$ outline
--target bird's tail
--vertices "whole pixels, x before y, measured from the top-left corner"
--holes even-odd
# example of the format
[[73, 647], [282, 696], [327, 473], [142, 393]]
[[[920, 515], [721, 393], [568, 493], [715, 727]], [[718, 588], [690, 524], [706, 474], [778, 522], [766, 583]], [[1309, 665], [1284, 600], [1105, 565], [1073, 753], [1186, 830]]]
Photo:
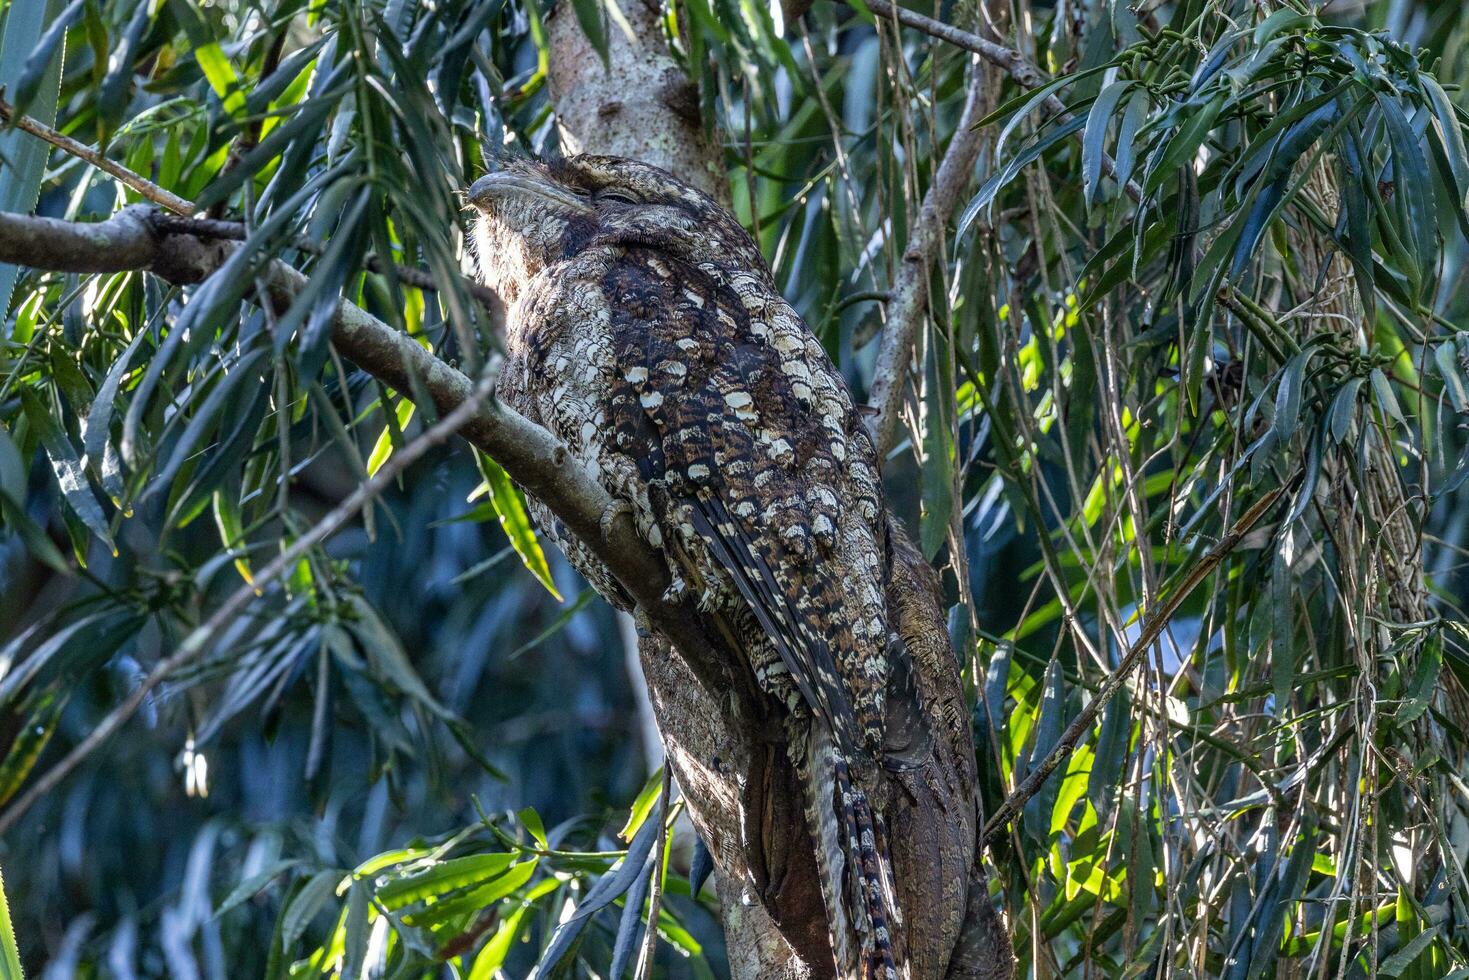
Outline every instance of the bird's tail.
[[894, 954], [890, 929], [896, 922], [896, 905], [887, 850], [880, 826], [864, 791], [852, 781], [848, 763], [820, 724], [813, 724], [812, 750], [803, 779], [807, 790], [806, 806], [808, 822], [816, 834], [817, 860], [834, 958], [841, 980], [900, 980], [901, 974]]

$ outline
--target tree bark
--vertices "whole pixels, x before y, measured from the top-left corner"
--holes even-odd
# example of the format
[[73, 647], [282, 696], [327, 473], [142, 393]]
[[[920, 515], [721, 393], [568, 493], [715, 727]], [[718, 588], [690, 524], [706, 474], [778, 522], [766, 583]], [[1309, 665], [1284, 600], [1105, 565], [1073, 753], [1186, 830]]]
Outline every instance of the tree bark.
[[[713, 857], [732, 974], [738, 980], [834, 976], [810, 834], [803, 814], [802, 789], [781, 745], [769, 736], [770, 719], [744, 699], [703, 685], [675, 646], [655, 630], [641, 636], [642, 665], [673, 774], [688, 801], [690, 816]], [[979, 826], [974, 751], [957, 659], [949, 646], [936, 576], [896, 528], [888, 615], [914, 657], [917, 688], [935, 736], [929, 763], [913, 772], [891, 775], [877, 804], [887, 824], [904, 921], [893, 930], [915, 980], [1010, 977], [1013, 961], [1008, 936], [988, 894], [975, 841]], [[623, 5], [633, 36], [610, 24], [608, 61], [604, 64], [568, 8], [549, 20], [551, 93], [565, 150], [630, 156], [663, 167], [725, 202], [729, 195], [722, 158], [700, 122], [696, 90], [666, 50], [658, 8], [636, 0]]]

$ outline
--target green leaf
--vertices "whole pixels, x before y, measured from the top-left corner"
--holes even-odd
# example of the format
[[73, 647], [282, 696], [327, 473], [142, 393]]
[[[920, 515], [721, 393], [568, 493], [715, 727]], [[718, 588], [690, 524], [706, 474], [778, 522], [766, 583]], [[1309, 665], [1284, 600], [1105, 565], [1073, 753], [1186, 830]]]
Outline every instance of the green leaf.
[[371, 899], [369, 882], [355, 878], [348, 889], [347, 906], [342, 929], [342, 943], [343, 949], [341, 969], [338, 975], [343, 978], [355, 978], [363, 976], [371, 930], [369, 924], [369, 915]]
[[366, 469], [369, 476], [373, 476], [386, 462], [393, 452], [395, 438], [401, 440], [402, 431], [413, 417], [415, 410], [415, 404], [407, 399], [400, 399], [393, 411], [393, 418], [396, 422], [396, 426], [390, 422], [385, 425], [367, 459]]
[[1145, 90], [1137, 89], [1131, 95], [1125, 108], [1119, 130], [1115, 159], [1116, 180], [1123, 186], [1131, 179], [1136, 160], [1136, 137], [1146, 118], [1149, 105], [1149, 96]]
[[[10, 33], [12, 20], [16, 31], [14, 48], [7, 42], [4, 51], [13, 61], [0, 56], [0, 64], [15, 64], [24, 54], [24, 62], [18, 75], [13, 77], [1, 76], [16, 112], [29, 114], [35, 100], [44, 89], [49, 89], [59, 81], [59, 66], [62, 59], [57, 57], [58, 52], [63, 51], [66, 32], [85, 10], [85, 0], [74, 0], [57, 14], [59, 4], [54, 0], [43, 3], [33, 1], [29, 3], [11, 5], [7, 15], [6, 34]], [[41, 15], [44, 32], [37, 32], [36, 15]]]
[[1186, 114], [1185, 120], [1150, 166], [1144, 186], [1144, 193], [1150, 195], [1181, 166], [1191, 162], [1211, 130], [1225, 103], [1225, 95], [1221, 93], [1215, 95], [1207, 104]]
[[643, 873], [651, 850], [657, 837], [657, 821], [647, 821], [637, 833], [619, 865], [602, 876], [588, 891], [572, 915], [561, 920], [542, 953], [537, 975], [550, 975], [570, 951], [574, 943], [592, 915], [626, 893], [638, 875]]
[[1306, 367], [1315, 348], [1309, 346], [1292, 357], [1287, 363], [1280, 377], [1275, 406], [1274, 427], [1283, 443], [1291, 438], [1299, 424]]
[[617, 835], [625, 841], [631, 841], [641, 827], [654, 806], [660, 798], [663, 779], [663, 768], [659, 767], [647, 780], [632, 805], [627, 821]]
[[508, 474], [490, 457], [477, 452], [476, 457], [480, 471], [490, 491], [492, 505], [509, 540], [525, 566], [557, 601], [564, 601], [555, 587], [549, 568], [529, 518], [523, 496], [513, 485]]
[[1096, 744], [1092, 767], [1087, 786], [1087, 797], [1099, 814], [1109, 813], [1113, 796], [1122, 783], [1123, 771], [1127, 756], [1132, 728], [1130, 696], [1125, 687], [1118, 690], [1104, 710], [1102, 723]]
[[444, 860], [412, 874], [391, 880], [377, 889], [376, 899], [389, 910], [396, 910], [431, 897], [491, 880], [505, 874], [514, 862], [516, 855], [508, 852], [482, 854]]
[[1454, 199], [1455, 206], [1462, 211], [1469, 210], [1469, 154], [1466, 149], [1463, 131], [1449, 97], [1437, 80], [1425, 73], [1419, 75], [1419, 79], [1429, 97], [1433, 112], [1433, 124], [1435, 133], [1445, 152], [1454, 180], [1456, 195]]
[[494, 876], [478, 887], [466, 886], [453, 895], [435, 899], [420, 909], [404, 911], [405, 917], [416, 927], [438, 927], [468, 915], [473, 915], [516, 892], [531, 879], [538, 867], [538, 858], [512, 864], [503, 874]]
[[311, 922], [335, 893], [346, 872], [339, 870], [325, 870], [317, 873], [307, 880], [292, 898], [283, 913], [282, 941], [279, 947], [289, 957], [299, 939]]
[[606, 66], [610, 68], [609, 57], [609, 43], [604, 12], [601, 0], [572, 0], [573, 10], [585, 36]]
[[[1039, 766], [1059, 740], [1066, 724], [1066, 697], [1063, 674], [1059, 660], [1052, 659], [1047, 667], [1034, 742], [1030, 752], [1027, 774]], [[1043, 843], [1048, 842], [1053, 819], [1053, 811], [1063, 773], [1059, 768], [1046, 779], [1039, 791], [1024, 805], [1023, 823], [1028, 833]]]
[[246, 97], [241, 88], [239, 76], [217, 42], [213, 42], [195, 49], [195, 57], [211, 87], [221, 99], [227, 112], [232, 116], [239, 116], [245, 108]]
[[923, 414], [922, 455], [920, 471], [921, 499], [919, 530], [920, 547], [925, 556], [933, 561], [948, 539], [952, 522], [955, 454], [951, 428], [954, 399], [952, 375], [948, 368], [949, 359], [942, 333], [934, 333], [934, 353], [926, 359], [925, 410]]
[[[1294, 612], [1291, 567], [1286, 555], [1287, 549], [1292, 546], [1286, 541], [1277, 541], [1270, 574], [1268, 599], [1270, 614], [1270, 662], [1276, 713], [1280, 715], [1289, 714], [1289, 695], [1294, 688], [1296, 672], [1296, 653], [1293, 626]], [[1287, 523], [1280, 534], [1287, 536], [1293, 534]]]
[[0, 980], [24, 980], [24, 974], [20, 962], [14, 927], [11, 918], [8, 900], [3, 886], [3, 875], [0, 875]]
[[522, 905], [502, 921], [494, 934], [477, 956], [466, 980], [490, 980], [497, 975], [507, 956], [513, 943], [520, 933], [522, 921], [532, 906]]
[[95, 536], [104, 542], [114, 556], [117, 552], [107, 521], [87, 479], [85, 467], [69, 439], [40, 396], [28, 388], [22, 388], [21, 397], [27, 418], [38, 433], [50, 459], [61, 490], [72, 510]]
[[1346, 439], [1352, 423], [1355, 418], [1358, 394], [1365, 380], [1359, 376], [1350, 379], [1339, 389], [1333, 399], [1329, 410], [1330, 430], [1333, 440], [1340, 443]]
[[1455, 412], [1462, 413], [1469, 411], [1469, 394], [1466, 390], [1456, 357], [1456, 344], [1452, 338], [1434, 346], [1434, 359], [1444, 386], [1444, 393], [1448, 398]]
[[53, 688], [39, 692], [19, 707], [15, 714], [24, 719], [23, 725], [0, 764], [0, 805], [7, 803], [25, 782], [55, 731], [68, 698]]
[[1099, 191], [1105, 153], [1105, 141], [1107, 130], [1121, 98], [1131, 89], [1132, 81], [1125, 79], [1115, 81], [1103, 88], [1089, 111], [1083, 137], [1082, 163], [1085, 199], [1089, 208], [1094, 205]]
[[1369, 373], [1369, 378], [1372, 384], [1376, 400], [1383, 411], [1388, 417], [1400, 423], [1404, 421], [1404, 417], [1388, 378], [1380, 368], [1373, 368]]
[[0, 522], [18, 534], [30, 555], [64, 577], [72, 576], [75, 572], [65, 557], [48, 536], [27, 514], [22, 503], [11, 498], [8, 493], [0, 490]]
[[1428, 709], [1439, 687], [1443, 655], [1442, 642], [1434, 640], [1423, 644], [1420, 650], [1418, 661], [1406, 698], [1393, 716], [1400, 725], [1408, 725], [1422, 716]]
[[1401, 976], [1405, 970], [1416, 961], [1441, 934], [1437, 926], [1415, 936], [1391, 955], [1381, 961], [1378, 967], [1378, 972], [1381, 976], [1393, 978]]
[[25, 500], [27, 477], [26, 468], [19, 451], [6, 428], [0, 424], [0, 495], [5, 495], [18, 502]]
[[1257, 48], [1263, 47], [1267, 42], [1282, 32], [1293, 30], [1314, 22], [1315, 18], [1309, 15], [1300, 13], [1286, 6], [1273, 12], [1254, 29], [1253, 46]]
[[1257, 980], [1274, 975], [1274, 967], [1279, 954], [1281, 937], [1288, 919], [1293, 916], [1293, 907], [1300, 899], [1310, 876], [1314, 856], [1316, 852], [1316, 816], [1308, 809], [1305, 814], [1305, 830], [1301, 837], [1297, 840], [1273, 889], [1270, 906], [1261, 910], [1260, 923], [1253, 941], [1248, 978]]
[[517, 812], [517, 817], [521, 823], [532, 836], [542, 850], [547, 849], [549, 845], [543, 821], [537, 812], [533, 807], [526, 807]]
[[1436, 224], [1431, 201], [1431, 184], [1426, 160], [1417, 137], [1398, 100], [1379, 96], [1377, 103], [1385, 123], [1392, 152], [1394, 210], [1398, 215], [1399, 236], [1408, 249], [1410, 290], [1415, 294], [1426, 285], [1426, 275], [1436, 265], [1435, 232]]
[[219, 905], [213, 913], [215, 918], [221, 917], [252, 898], [284, 872], [297, 866], [301, 863], [298, 859], [279, 860], [259, 872], [240, 882]]

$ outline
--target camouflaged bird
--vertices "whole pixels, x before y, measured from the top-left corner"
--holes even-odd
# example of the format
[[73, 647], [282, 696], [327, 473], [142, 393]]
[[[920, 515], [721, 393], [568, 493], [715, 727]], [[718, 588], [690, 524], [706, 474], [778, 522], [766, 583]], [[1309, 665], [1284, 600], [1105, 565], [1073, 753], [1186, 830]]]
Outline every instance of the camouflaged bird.
[[[704, 194], [655, 167], [620, 158], [581, 156], [555, 162], [515, 161], [475, 182], [468, 197], [477, 217], [471, 235], [483, 278], [508, 304], [507, 358], [497, 388], [502, 401], [557, 435], [615, 499], [627, 502], [642, 536], [667, 557], [675, 590], [693, 589], [705, 614], [722, 617], [745, 654], [761, 689], [789, 707], [787, 750], [803, 781], [836, 969], [844, 979], [906, 977], [888, 932], [898, 913], [881, 827], [863, 788], [883, 758], [892, 660], [906, 656], [886, 618], [887, 521], [874, 447], [843, 380], [799, 314], [780, 296], [756, 244], [730, 213]], [[532, 499], [532, 516], [594, 586], [622, 609], [632, 604], [607, 568]]]

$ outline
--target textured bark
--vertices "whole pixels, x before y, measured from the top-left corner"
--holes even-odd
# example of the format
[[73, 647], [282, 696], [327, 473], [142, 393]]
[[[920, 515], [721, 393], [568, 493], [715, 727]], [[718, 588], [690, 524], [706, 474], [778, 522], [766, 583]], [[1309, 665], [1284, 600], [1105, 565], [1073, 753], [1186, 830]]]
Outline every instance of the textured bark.
[[625, 0], [621, 7], [635, 37], [631, 39], [616, 23], [608, 22], [609, 52], [605, 64], [587, 39], [571, 9], [560, 9], [547, 23], [551, 56], [549, 83], [564, 149], [568, 154], [586, 152], [634, 158], [661, 167], [727, 204], [730, 192], [718, 147], [705, 137], [696, 88], [672, 58], [663, 41], [659, 10], [640, 0]]
[[[803, 812], [801, 785], [786, 757], [778, 721], [740, 684], [708, 685], [680, 654], [686, 644], [674, 644], [651, 623], [640, 643], [642, 665], [671, 768], [689, 804], [690, 816], [713, 856], [731, 969], [736, 980], [793, 980], [834, 975], [809, 830]], [[894, 928], [894, 943], [905, 952], [914, 979], [1010, 977], [1013, 960], [1008, 937], [988, 895], [975, 846], [980, 821], [976, 803], [974, 752], [957, 660], [950, 649], [934, 573], [898, 531], [888, 597], [890, 618], [915, 659], [918, 693], [935, 735], [932, 756], [923, 767], [889, 777], [875, 804], [885, 817], [904, 920]], [[550, 83], [564, 150], [630, 156], [665, 168], [727, 202], [729, 195], [718, 148], [705, 137], [693, 89], [665, 48], [657, 9], [636, 1], [622, 5], [636, 37], [611, 24], [608, 65], [590, 46], [569, 8], [550, 19]], [[705, 659], [740, 658], [740, 651], [713, 649]]]

